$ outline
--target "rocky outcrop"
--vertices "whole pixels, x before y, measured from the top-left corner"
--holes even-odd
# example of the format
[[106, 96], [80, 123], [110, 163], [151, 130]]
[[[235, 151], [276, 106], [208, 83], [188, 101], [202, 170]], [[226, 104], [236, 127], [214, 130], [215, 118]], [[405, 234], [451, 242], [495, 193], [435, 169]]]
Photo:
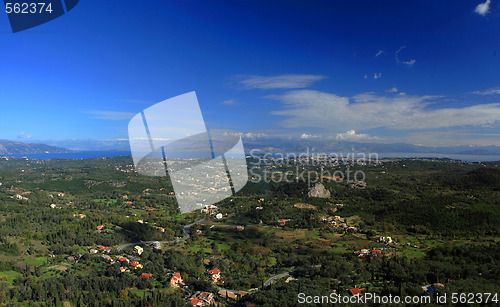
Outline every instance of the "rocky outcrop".
[[308, 196], [311, 197], [327, 198], [331, 196], [330, 190], [329, 192], [322, 183], [316, 183], [314, 186], [309, 189]]

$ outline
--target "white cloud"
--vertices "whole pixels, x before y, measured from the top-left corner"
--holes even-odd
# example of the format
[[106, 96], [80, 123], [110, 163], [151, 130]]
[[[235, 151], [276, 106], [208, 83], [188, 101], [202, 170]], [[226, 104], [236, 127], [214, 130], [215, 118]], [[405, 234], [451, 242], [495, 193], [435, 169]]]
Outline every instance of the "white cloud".
[[258, 76], [254, 75], [238, 76], [236, 82], [244, 88], [247, 89], [286, 89], [305, 88], [311, 86], [315, 82], [319, 81], [327, 77], [320, 75], [310, 75], [288, 74], [272, 76]]
[[450, 107], [436, 109], [431, 107], [431, 102], [442, 97], [436, 96], [416, 96], [400, 95], [380, 96], [370, 93], [356, 95], [350, 98], [313, 90], [294, 90], [281, 95], [269, 97], [279, 100], [285, 105], [284, 109], [272, 112], [272, 114], [288, 117], [278, 123], [285, 128], [319, 128], [331, 133], [349, 130], [364, 130], [382, 127], [395, 130], [430, 129], [464, 126], [481, 126], [500, 123], [500, 103], [480, 104], [462, 108]]
[[344, 133], [338, 133], [336, 136], [336, 140], [343, 141], [351, 141], [355, 142], [366, 141], [372, 141], [378, 139], [378, 137], [373, 137], [367, 134], [359, 134], [354, 130], [350, 130]]
[[30, 134], [25, 134], [24, 130], [23, 132], [19, 133], [17, 137], [17, 138], [22, 139], [31, 139], [32, 137], [32, 135]]
[[170, 141], [173, 139], [167, 138], [154, 138], [140, 137], [136, 137], [138, 138], [124, 139], [116, 139], [119, 140], [145, 140], [162, 141]]
[[394, 93], [398, 92], [398, 88], [396, 87], [394, 87], [386, 91], [389, 92]]
[[305, 139], [318, 138], [321, 136], [317, 135], [303, 133], [300, 137], [301, 139]]
[[87, 113], [95, 115], [95, 118], [101, 119], [112, 120], [128, 120], [137, 114], [130, 112], [110, 111], [89, 111], [85, 113]]
[[484, 95], [491, 95], [500, 94], [500, 88], [493, 88], [483, 91], [474, 91], [473, 94]]
[[477, 5], [474, 11], [476, 13], [480, 15], [484, 16], [489, 13], [490, 6], [491, 2], [491, 0], [487, 0], [483, 3], [481, 3]]
[[383, 54], [384, 52], [384, 50], [380, 50], [376, 53], [375, 57], [377, 57]]
[[268, 137], [268, 135], [264, 133], [252, 133], [248, 132], [250, 133], [243, 134], [243, 136], [250, 139], [263, 138]]
[[380, 73], [375, 73], [373, 77], [375, 79], [381, 78], [382, 74]]

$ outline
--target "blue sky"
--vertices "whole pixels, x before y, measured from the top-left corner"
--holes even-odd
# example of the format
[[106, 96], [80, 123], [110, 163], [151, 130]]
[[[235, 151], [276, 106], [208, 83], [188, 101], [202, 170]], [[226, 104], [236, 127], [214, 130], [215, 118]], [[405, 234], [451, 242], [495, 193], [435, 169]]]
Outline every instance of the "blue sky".
[[399, 142], [428, 145], [500, 145], [500, 1], [236, 1], [119, 1], [82, 1], [69, 13], [48, 23], [22, 32], [11, 33], [6, 13], [0, 14], [0, 138], [25, 141], [63, 139], [127, 139], [127, 123], [136, 113], [162, 100], [195, 90], [208, 128], [229, 128], [242, 132], [249, 138], [310, 138], [372, 142]]

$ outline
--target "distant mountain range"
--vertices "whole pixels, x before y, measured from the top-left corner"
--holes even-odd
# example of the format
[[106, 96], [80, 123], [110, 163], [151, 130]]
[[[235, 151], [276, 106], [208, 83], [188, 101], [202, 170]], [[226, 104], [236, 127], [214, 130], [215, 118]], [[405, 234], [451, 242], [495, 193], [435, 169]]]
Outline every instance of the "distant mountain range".
[[247, 152], [253, 149], [257, 149], [264, 152], [280, 152], [284, 153], [289, 152], [298, 153], [307, 152], [307, 150], [316, 154], [321, 153], [340, 153], [351, 152], [376, 153], [418, 153], [441, 154], [479, 155], [500, 155], [500, 146], [459, 146], [439, 147], [423, 146], [401, 143], [363, 143], [342, 141], [330, 140], [291, 140], [272, 138], [274, 139], [244, 139], [244, 145]]
[[[403, 153], [471, 155], [500, 155], [500, 146], [456, 146], [438, 147], [424, 146], [401, 143], [364, 143], [330, 140], [308, 139], [264, 138], [254, 139], [244, 138], [243, 143], [247, 154], [252, 150], [258, 150], [258, 152], [285, 153], [319, 153], [344, 153], [351, 152], [376, 153]], [[130, 146], [128, 140], [101, 140], [79, 139], [72, 139], [68, 140], [43, 140], [35, 141], [40, 144], [15, 142], [4, 140], [0, 140], [0, 154], [13, 153], [41, 153], [46, 152], [53, 153], [77, 151], [130, 151]]]
[[62, 140], [41, 140], [38, 142], [45, 144], [61, 147], [67, 148], [78, 151], [130, 151], [130, 146], [128, 140], [105, 140], [83, 139], [66, 139]]
[[44, 144], [28, 143], [17, 142], [8, 140], [0, 139], [0, 155], [17, 154], [28, 154], [51, 153], [62, 153], [75, 152], [68, 149]]

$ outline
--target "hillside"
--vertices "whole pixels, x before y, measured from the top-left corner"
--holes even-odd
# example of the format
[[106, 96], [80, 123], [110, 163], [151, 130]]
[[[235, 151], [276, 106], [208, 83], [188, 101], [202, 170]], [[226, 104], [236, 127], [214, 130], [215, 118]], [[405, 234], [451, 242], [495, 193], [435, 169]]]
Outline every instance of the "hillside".
[[71, 150], [67, 149], [48, 145], [42, 144], [24, 143], [1, 139], [0, 142], [0, 155], [15, 154], [28, 154], [51, 153], [61, 153], [74, 152]]

